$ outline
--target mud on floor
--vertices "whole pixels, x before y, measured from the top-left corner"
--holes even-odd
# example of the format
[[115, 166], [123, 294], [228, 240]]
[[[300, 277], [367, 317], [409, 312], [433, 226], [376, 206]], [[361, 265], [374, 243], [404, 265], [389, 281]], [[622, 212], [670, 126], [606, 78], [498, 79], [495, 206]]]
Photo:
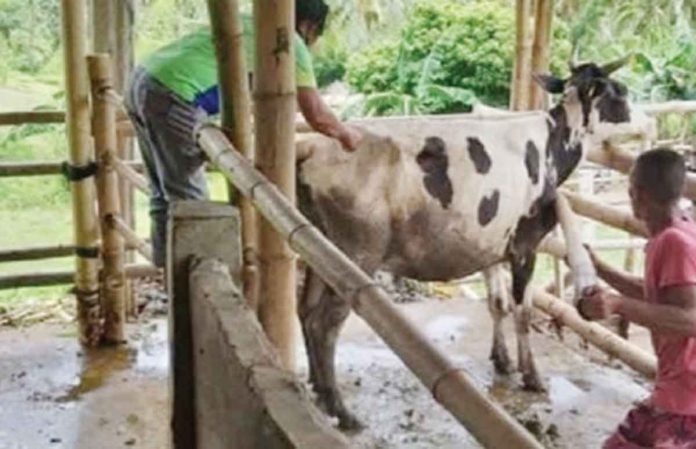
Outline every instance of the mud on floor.
[[[167, 330], [165, 318], [156, 318], [131, 327], [130, 347], [83, 353], [78, 346], [72, 325], [43, 324], [23, 329], [0, 329], [0, 435], [0, 449], [107, 449], [126, 448], [165, 449], [168, 438]], [[521, 391], [519, 376], [495, 377], [488, 357], [492, 327], [484, 301], [464, 300], [431, 301], [401, 305], [402, 310], [434, 341], [471, 374], [479, 385], [493, 396], [551, 448], [596, 448], [621, 419], [632, 403], [648, 394], [646, 382], [616, 362], [607, 363], [606, 357], [597, 351], [580, 349], [579, 341], [566, 331], [565, 342], [536, 333], [532, 337], [538, 365], [547, 382], [548, 394], [534, 394]], [[399, 360], [359, 318], [352, 316], [343, 331], [338, 350], [338, 377], [348, 405], [367, 426], [363, 432], [350, 438], [358, 449], [478, 448], [477, 444], [455, 420], [432, 400], [429, 393]], [[634, 330], [633, 341], [647, 348], [646, 333]], [[514, 359], [515, 340], [508, 322], [508, 346]], [[298, 360], [303, 378], [307, 369], [303, 352]], [[536, 326], [543, 331], [546, 325], [539, 321]]]

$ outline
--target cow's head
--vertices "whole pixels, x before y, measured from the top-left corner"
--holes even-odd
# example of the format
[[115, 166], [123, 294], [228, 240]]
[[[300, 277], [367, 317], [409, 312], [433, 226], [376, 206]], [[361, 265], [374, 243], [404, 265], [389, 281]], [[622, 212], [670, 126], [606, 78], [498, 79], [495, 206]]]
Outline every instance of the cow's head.
[[558, 176], [558, 184], [562, 183], [577, 165], [588, 146], [596, 144], [614, 131], [618, 125], [630, 124], [632, 113], [627, 97], [627, 89], [623, 84], [610, 78], [611, 74], [625, 64], [626, 58], [602, 66], [592, 63], [587, 63], [572, 67], [569, 78], [563, 79], [548, 75], [535, 74], [534, 79], [548, 92], [554, 94], [562, 94], [560, 101], [549, 112], [553, 120], [549, 142], [548, 154], [553, 156]]
[[569, 119], [569, 125], [592, 132], [603, 124], [612, 124], [630, 122], [631, 116], [627, 95], [627, 89], [623, 84], [610, 78], [611, 74], [625, 64], [626, 58], [601, 66], [591, 63], [587, 63], [571, 68], [570, 78], [562, 79], [547, 75], [535, 75], [535, 80], [548, 92], [554, 94], [564, 94], [559, 105], [563, 106]]

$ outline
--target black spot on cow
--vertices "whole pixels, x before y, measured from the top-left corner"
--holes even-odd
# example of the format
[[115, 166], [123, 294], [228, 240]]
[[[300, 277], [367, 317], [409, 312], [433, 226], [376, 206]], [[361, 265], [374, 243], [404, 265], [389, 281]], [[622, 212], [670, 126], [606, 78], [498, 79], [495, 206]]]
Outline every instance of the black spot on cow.
[[487, 225], [494, 219], [497, 214], [499, 206], [500, 196], [500, 192], [496, 188], [490, 195], [484, 196], [481, 200], [479, 204], [478, 211], [478, 218], [479, 224], [483, 227]]
[[490, 157], [486, 151], [484, 146], [478, 138], [472, 137], [468, 137], [468, 152], [477, 172], [481, 174], [485, 174], [489, 172], [492, 164]]
[[533, 141], [529, 140], [526, 145], [525, 160], [525, 164], [527, 171], [528, 175], [530, 179], [534, 185], [538, 184], [539, 180], [540, 160], [540, 156], [539, 151]]
[[558, 106], [549, 111], [554, 123], [550, 128], [550, 132], [547, 144], [547, 158], [550, 157], [552, 165], [555, 167], [557, 175], [555, 186], [560, 185], [568, 178], [580, 161], [582, 156], [582, 147], [580, 142], [570, 146], [571, 131], [565, 110], [562, 106]]
[[440, 137], [427, 137], [422, 149], [415, 159], [425, 174], [424, 179], [424, 185], [429, 194], [438, 200], [444, 209], [450, 205], [453, 197], [453, 189], [451, 181], [447, 175], [448, 165], [448, 159], [445, 142]]

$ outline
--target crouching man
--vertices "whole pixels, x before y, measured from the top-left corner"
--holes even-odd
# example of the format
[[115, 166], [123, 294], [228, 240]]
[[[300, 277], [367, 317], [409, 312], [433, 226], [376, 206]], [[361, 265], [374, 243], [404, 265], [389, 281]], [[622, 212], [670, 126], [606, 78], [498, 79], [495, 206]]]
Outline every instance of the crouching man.
[[640, 278], [615, 270], [591, 253], [592, 258], [600, 277], [620, 293], [615, 295], [597, 287], [579, 303], [580, 312], [588, 319], [604, 319], [617, 314], [629, 321], [646, 327], [650, 330], [654, 349], [658, 359], [658, 371], [653, 392], [648, 399], [629, 412], [624, 421], [603, 445], [604, 449], [654, 448], [667, 449], [696, 449], [696, 225], [677, 206], [684, 187], [686, 172], [684, 160], [679, 154], [663, 148], [645, 152], [637, 160], [631, 173], [629, 191], [634, 215], [647, 225], [650, 235], [645, 251], [645, 264], [644, 277]]

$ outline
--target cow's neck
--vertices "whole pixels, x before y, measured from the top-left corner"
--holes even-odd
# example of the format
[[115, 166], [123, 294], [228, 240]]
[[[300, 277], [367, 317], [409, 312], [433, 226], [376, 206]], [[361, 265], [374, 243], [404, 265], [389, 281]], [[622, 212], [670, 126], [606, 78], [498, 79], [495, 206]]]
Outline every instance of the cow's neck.
[[561, 103], [550, 110], [549, 114], [552, 119], [549, 126], [549, 138], [547, 144], [547, 155], [550, 159], [549, 161], [556, 174], [556, 186], [561, 185], [571, 174], [581, 161], [584, 152], [582, 142], [587, 130], [583, 124], [582, 111], [579, 104], [575, 105]]

